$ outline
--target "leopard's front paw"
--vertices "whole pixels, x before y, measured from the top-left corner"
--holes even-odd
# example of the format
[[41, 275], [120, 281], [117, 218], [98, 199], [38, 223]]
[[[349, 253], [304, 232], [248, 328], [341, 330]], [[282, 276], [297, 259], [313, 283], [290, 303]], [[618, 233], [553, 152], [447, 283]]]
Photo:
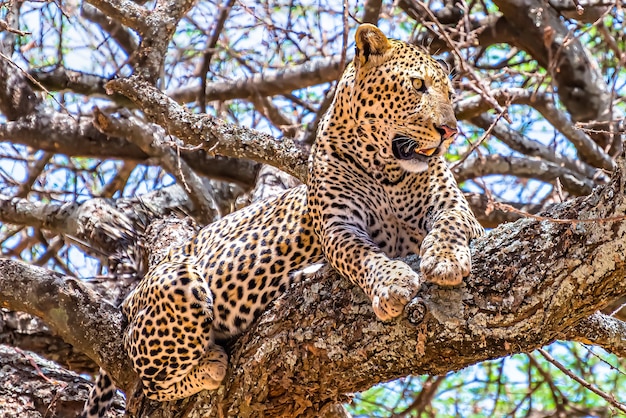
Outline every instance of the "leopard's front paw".
[[373, 279], [372, 304], [373, 309], [378, 318], [384, 321], [399, 316], [403, 311], [406, 305], [417, 293], [420, 287], [420, 276], [410, 268], [406, 263], [400, 261], [392, 260], [386, 263], [383, 267], [377, 270], [376, 275]]
[[468, 246], [459, 245], [452, 247], [448, 245], [436, 245], [441, 243], [436, 243], [422, 251], [420, 269], [426, 281], [442, 286], [457, 286], [461, 284], [463, 277], [467, 277], [470, 273], [471, 267], [471, 255]]

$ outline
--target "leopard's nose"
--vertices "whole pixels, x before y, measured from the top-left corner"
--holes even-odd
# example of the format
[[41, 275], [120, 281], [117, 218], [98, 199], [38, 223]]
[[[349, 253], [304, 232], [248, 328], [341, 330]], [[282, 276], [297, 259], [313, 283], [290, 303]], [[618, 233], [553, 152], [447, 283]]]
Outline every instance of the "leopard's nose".
[[436, 129], [441, 135], [443, 141], [452, 137], [458, 133], [458, 129], [450, 127], [447, 125], [442, 125], [436, 128]]

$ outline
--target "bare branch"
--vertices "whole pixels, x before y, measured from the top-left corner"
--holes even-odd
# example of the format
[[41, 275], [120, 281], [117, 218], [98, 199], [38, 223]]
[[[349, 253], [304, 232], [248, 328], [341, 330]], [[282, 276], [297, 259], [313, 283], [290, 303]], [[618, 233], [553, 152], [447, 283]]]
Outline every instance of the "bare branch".
[[[506, 22], [514, 31], [525, 36], [515, 36], [509, 41], [527, 51], [540, 65], [548, 70], [554, 79], [559, 93], [559, 97], [576, 122], [593, 120], [606, 121], [619, 119], [621, 115], [618, 109], [612, 106], [611, 91], [604, 81], [599, 65], [578, 38], [573, 37], [556, 10], [537, 0], [496, 0], [495, 4], [506, 17]], [[604, 137], [604, 142], [598, 143], [602, 147], [610, 146], [612, 140], [608, 137]]]
[[133, 76], [129, 78], [113, 80], [107, 84], [107, 88], [115, 92], [123, 94], [131, 99], [154, 122], [162, 126], [170, 134], [179, 138], [189, 145], [196, 146], [200, 145], [208, 152], [238, 158], [246, 158], [279, 167], [288, 173], [304, 181], [307, 175], [306, 163], [308, 154], [304, 147], [289, 139], [285, 138], [279, 141], [269, 135], [250, 129], [229, 124], [208, 115], [200, 115], [192, 114], [175, 102], [165, 94], [137, 77]]
[[95, 7], [87, 3], [81, 3], [80, 10], [81, 16], [101, 27], [105, 31], [113, 38], [126, 54], [129, 58], [135, 52], [138, 47], [138, 43], [135, 38], [123, 25], [97, 10]]
[[[494, 228], [504, 223], [514, 222], [523, 217], [521, 214], [511, 211], [502, 210], [498, 205], [494, 205], [494, 201], [484, 194], [472, 193], [465, 193], [465, 196], [473, 212], [483, 227], [488, 228]], [[505, 202], [506, 205], [513, 207], [521, 211], [532, 214], [536, 214], [543, 209], [541, 205], [533, 204], [526, 204], [514, 202]]]
[[128, 383], [134, 380], [135, 376], [127, 356], [123, 349], [120, 338], [122, 326], [122, 317], [121, 312], [79, 281], [45, 269], [20, 262], [0, 258], [0, 303], [2, 307], [29, 313], [41, 317], [51, 329], [74, 347], [87, 355], [99, 364], [108, 364], [121, 387], [129, 388]]
[[616, 401], [614, 397], [602, 391], [595, 386], [591, 384], [571, 371], [555, 359], [546, 351], [542, 349], [538, 349], [539, 353], [549, 362], [559, 369], [562, 372], [585, 388], [589, 390], [602, 398], [608, 402], [608, 403], [624, 413], [626, 413], [626, 405]]
[[39, 71], [30, 71], [30, 75], [44, 88], [50, 91], [70, 91], [77, 94], [88, 96], [105, 98], [112, 101], [121, 106], [132, 106], [132, 102], [122, 95], [107, 95], [104, 86], [109, 80], [109, 79], [95, 75], [77, 71], [70, 70], [62, 67], [58, 67], [53, 70], [45, 72]]
[[570, 19], [578, 20], [585, 23], [592, 23], [601, 17], [611, 7], [615, 5], [615, 1], [597, 0], [549, 0], [549, 3], [553, 8], [566, 17]]
[[[83, 377], [63, 369], [56, 364], [43, 359], [37, 355], [4, 345], [0, 345], [0, 393], [0, 416], [7, 417], [67, 417], [76, 416], [89, 391], [90, 385]], [[124, 403], [120, 396], [116, 396], [113, 403], [113, 408], [107, 416], [111, 418], [122, 418], [124, 409]]]
[[83, 353], [78, 351], [72, 346], [50, 332], [40, 319], [24, 313], [0, 310], [0, 344], [6, 344], [37, 353], [59, 364], [66, 369], [81, 373], [88, 373], [92, 374], [98, 371], [97, 365]]
[[[0, 124], [0, 140], [9, 141], [30, 146], [36, 149], [73, 156], [81, 156], [129, 160], [148, 163], [149, 156], [137, 146], [124, 139], [105, 135], [95, 128], [91, 117], [73, 117], [58, 113], [37, 113], [6, 124]], [[246, 160], [238, 160], [221, 157], [211, 157], [201, 150], [181, 150], [181, 156], [194, 170], [212, 178], [236, 183], [245, 188], [250, 188], [254, 183], [260, 165]]]
[[206, 113], [206, 108], [207, 74], [220, 35], [223, 31], [224, 25], [235, 2], [234, 0], [227, 0], [220, 8], [218, 15], [215, 21], [215, 25], [212, 33], [210, 37], [207, 41], [207, 45], [204, 52], [202, 61], [197, 71], [198, 76], [200, 79], [200, 89], [198, 99], [198, 103], [202, 113]]
[[522, 178], [534, 178], [546, 182], [552, 182], [559, 178], [566, 191], [579, 196], [589, 194], [594, 186], [594, 182], [588, 179], [582, 177], [577, 173], [571, 171], [564, 167], [539, 159], [530, 159], [521, 157], [505, 156], [497, 154], [482, 156], [470, 158], [464, 161], [460, 166], [456, 166], [453, 171], [458, 182], [461, 182], [478, 177], [497, 174], [500, 175], [510, 175]]
[[215, 199], [215, 193], [212, 187], [205, 184], [202, 180], [175, 151], [172, 146], [157, 140], [164, 136], [160, 127], [143, 122], [128, 112], [118, 115], [106, 114], [97, 109], [93, 112], [97, 128], [110, 135], [126, 137], [135, 143], [147, 154], [158, 159], [164, 167], [172, 174], [188, 193], [196, 208], [200, 219], [204, 223], [209, 223], [220, 216], [220, 211]]
[[88, 3], [97, 8], [110, 18], [118, 21], [125, 26], [129, 27], [141, 34], [144, 34], [148, 28], [149, 21], [148, 17], [150, 12], [133, 1], [129, 0], [87, 0]]
[[105, 199], [92, 199], [80, 204], [73, 202], [59, 203], [52, 203], [32, 202], [26, 199], [0, 195], [0, 221], [22, 225], [28, 225], [69, 235], [82, 242], [89, 243], [93, 248], [102, 250], [105, 254], [113, 254], [117, 252], [135, 238], [137, 231], [142, 223], [140, 218], [143, 214], [138, 211], [129, 211], [128, 216]]
[[264, 116], [285, 135], [288, 137], [295, 137], [298, 131], [296, 124], [285, 115], [266, 97], [257, 96], [250, 99], [258, 111]]
[[[248, 78], [222, 82], [208, 83], [206, 89], [206, 101], [216, 100], [223, 101], [241, 98], [248, 98], [255, 95], [270, 96], [289, 93], [296, 90], [336, 80], [344, 70], [340, 66], [341, 58], [333, 57], [312, 61], [308, 61], [301, 65], [288, 67], [280, 71], [266, 72], [260, 73]], [[172, 99], [179, 103], [186, 103], [193, 102], [199, 95], [199, 86], [179, 89], [169, 93]]]
[[[590, 180], [599, 182], [606, 179], [606, 175], [600, 170], [594, 168], [581, 161], [577, 160], [558, 154], [552, 149], [538, 142], [527, 138], [523, 135], [506, 125], [501, 120], [493, 125], [492, 134], [509, 146], [511, 149], [532, 157], [538, 157], [549, 162], [561, 165]], [[486, 114], [483, 114], [469, 119], [471, 123], [485, 130], [489, 129], [494, 122], [494, 118]]]
[[[574, 123], [555, 107], [552, 97], [545, 93], [539, 93], [519, 88], [493, 90], [491, 95], [501, 104], [523, 104], [531, 106], [538, 111], [577, 148], [579, 156], [584, 162], [609, 171], [613, 171], [615, 164], [611, 157], [586, 134], [582, 130], [574, 128]], [[459, 119], [469, 119], [489, 110], [492, 106], [479, 95], [461, 100], [455, 103], [455, 113]]]

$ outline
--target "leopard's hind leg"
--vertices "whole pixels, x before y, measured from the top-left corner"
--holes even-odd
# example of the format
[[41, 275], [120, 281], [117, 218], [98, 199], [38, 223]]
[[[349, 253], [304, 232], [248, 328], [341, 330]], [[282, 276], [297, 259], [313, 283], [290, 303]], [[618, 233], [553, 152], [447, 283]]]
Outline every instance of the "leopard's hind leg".
[[124, 334], [124, 343], [135, 369], [141, 378], [146, 396], [152, 399], [163, 401], [188, 397], [204, 389], [214, 389], [218, 387], [225, 375], [227, 367], [227, 356], [223, 348], [215, 344], [212, 327], [213, 317], [213, 299], [207, 282], [199, 270], [195, 265], [184, 260], [165, 260], [147, 274], [140, 284], [123, 303], [122, 308], [129, 322]]

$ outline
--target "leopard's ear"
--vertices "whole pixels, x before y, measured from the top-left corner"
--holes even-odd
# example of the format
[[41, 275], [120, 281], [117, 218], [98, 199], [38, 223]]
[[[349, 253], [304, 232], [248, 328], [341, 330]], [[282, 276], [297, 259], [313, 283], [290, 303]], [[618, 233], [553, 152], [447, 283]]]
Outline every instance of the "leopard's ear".
[[392, 46], [390, 42], [380, 29], [371, 24], [362, 24], [357, 29], [355, 37], [356, 47], [354, 63], [357, 69], [360, 68], [379, 65], [383, 61], [384, 55]]

